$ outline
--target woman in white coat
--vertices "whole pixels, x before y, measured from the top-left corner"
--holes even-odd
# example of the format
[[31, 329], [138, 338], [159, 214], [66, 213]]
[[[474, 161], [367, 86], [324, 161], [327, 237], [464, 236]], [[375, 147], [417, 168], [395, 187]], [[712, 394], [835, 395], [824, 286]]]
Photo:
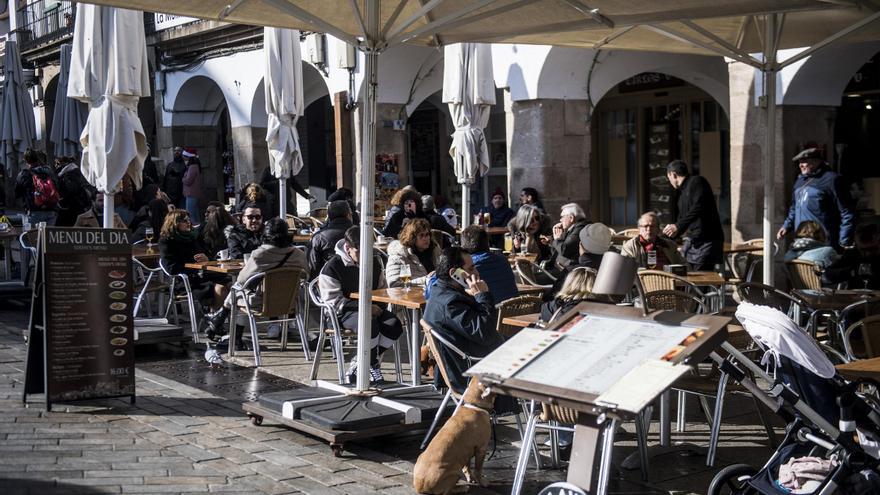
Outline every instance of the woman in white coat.
[[409, 268], [410, 283], [417, 285], [424, 285], [434, 269], [439, 258], [441, 249], [434, 241], [431, 234], [431, 227], [429, 222], [422, 218], [416, 218], [408, 221], [399, 235], [399, 240], [393, 241], [388, 248], [388, 260], [386, 268], [386, 278], [389, 287], [400, 287], [404, 285], [405, 266]]

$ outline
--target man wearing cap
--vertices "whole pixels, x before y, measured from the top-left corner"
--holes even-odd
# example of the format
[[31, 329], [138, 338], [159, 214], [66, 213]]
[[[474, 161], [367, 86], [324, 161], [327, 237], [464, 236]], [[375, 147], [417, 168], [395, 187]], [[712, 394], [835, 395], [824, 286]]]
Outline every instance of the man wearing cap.
[[855, 215], [851, 207], [850, 195], [842, 178], [828, 167], [821, 157], [821, 151], [817, 148], [809, 148], [800, 152], [793, 158], [793, 162], [798, 164], [801, 173], [795, 181], [792, 197], [792, 204], [783, 225], [777, 233], [777, 238], [781, 239], [804, 221], [811, 220], [820, 224], [825, 231], [830, 245], [834, 247], [838, 245], [851, 246]]
[[724, 236], [718, 211], [710, 184], [704, 177], [690, 175], [686, 163], [680, 160], [674, 160], [667, 165], [667, 178], [679, 195], [676, 205], [675, 223], [667, 224], [662, 233], [673, 239], [684, 236], [685, 240], [683, 248], [684, 257], [693, 270], [711, 270], [723, 263], [723, 244]]
[[167, 164], [161, 189], [167, 194], [173, 205], [178, 208], [184, 208], [183, 183], [183, 177], [186, 170], [186, 166], [182, 154], [184, 149], [180, 146], [175, 146], [174, 151], [173, 160]]

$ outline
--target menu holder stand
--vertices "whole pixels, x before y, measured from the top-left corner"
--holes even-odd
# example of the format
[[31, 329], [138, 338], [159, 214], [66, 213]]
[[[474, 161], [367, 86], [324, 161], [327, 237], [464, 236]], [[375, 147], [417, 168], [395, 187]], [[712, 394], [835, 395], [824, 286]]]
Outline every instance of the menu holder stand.
[[[513, 373], [505, 373], [498, 367], [498, 373], [479, 373], [477, 365], [466, 373], [476, 376], [497, 393], [567, 407], [580, 412], [576, 426], [570, 465], [589, 466], [589, 469], [569, 469], [567, 481], [591, 493], [607, 494], [614, 429], [619, 421], [636, 418], [640, 410], [668, 389], [678, 376], [709, 355], [725, 341], [729, 318], [664, 311], [643, 316], [639, 309], [593, 303], [582, 303], [558, 319], [547, 331], [566, 334], [555, 343], [547, 344], [539, 356], [525, 356], [521, 368]], [[678, 335], [686, 334], [688, 328], [695, 331], [676, 348], [675, 354], [654, 356], [670, 371], [663, 377], [644, 376], [644, 381], [652, 383], [631, 390], [630, 396], [616, 395], [626, 399], [627, 405], [606, 400], [614, 395], [614, 388], [630, 390], [634, 378], [639, 372], [626, 359], [638, 359], [646, 352], [632, 336], [626, 337], [617, 348], [621, 368], [606, 374], [604, 368], [584, 380], [560, 379], [559, 370], [565, 373], [577, 368], [584, 355], [577, 345], [583, 345], [585, 340], [577, 341], [582, 336], [589, 338], [591, 328], [600, 328], [603, 319], [616, 321], [615, 330], [623, 331], [634, 326], [665, 332], [667, 328]], [[517, 357], [510, 355], [511, 348], [527, 349], [511, 340], [482, 360], [483, 369], [491, 365], [492, 358], [507, 355], [507, 359]], [[579, 366], [586, 375], [590, 375], [592, 365]], [[604, 360], [592, 369], [607, 367]], [[586, 389], [601, 383], [601, 390]], [[577, 330], [577, 337], [574, 328], [579, 323], [583, 323]], [[599, 459], [597, 473], [593, 468]], [[597, 317], [588, 322], [584, 317]]]
[[36, 271], [33, 288], [26, 361], [25, 382], [22, 400], [26, 404], [28, 395], [44, 393], [47, 412], [51, 410], [53, 403], [106, 398], [128, 397], [135, 403], [133, 300], [130, 233], [123, 229], [106, 229], [41, 227], [38, 233]]

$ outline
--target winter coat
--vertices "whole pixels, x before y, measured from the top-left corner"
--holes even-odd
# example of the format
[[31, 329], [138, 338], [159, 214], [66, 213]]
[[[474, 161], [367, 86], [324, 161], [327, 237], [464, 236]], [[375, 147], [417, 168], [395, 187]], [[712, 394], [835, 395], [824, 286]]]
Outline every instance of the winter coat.
[[183, 197], [183, 178], [186, 171], [186, 166], [181, 158], [173, 160], [167, 164], [163, 181], [162, 189], [169, 197], [174, 204], [179, 204]]
[[194, 261], [194, 255], [206, 252], [205, 251], [195, 236], [190, 239], [176, 236], [168, 238], [162, 237], [159, 241], [159, 246], [160, 256], [164, 265], [171, 274], [186, 273], [196, 273], [196, 270], [187, 269], [185, 265]]
[[[324, 302], [330, 304], [336, 311], [338, 316], [353, 312], [358, 312], [358, 301], [350, 295], [359, 291], [359, 267], [344, 249], [344, 239], [337, 242], [335, 249], [335, 254], [323, 267], [318, 278], [318, 284], [321, 297]], [[387, 287], [379, 258], [374, 256], [373, 263], [373, 290]]]
[[[438, 280], [434, 286], [431, 297], [425, 307], [423, 318], [437, 334], [470, 356], [484, 357], [502, 344], [505, 340], [496, 330], [497, 313], [491, 293], [487, 292], [481, 293], [474, 297], [466, 293], [457, 282], [446, 280]], [[441, 346], [440, 351], [453, 389], [460, 393], [467, 387], [467, 380], [462, 373], [469, 367], [465, 360]]]
[[576, 264], [579, 256], [579, 248], [580, 242], [579, 235], [581, 230], [589, 224], [585, 219], [572, 224], [565, 233], [562, 240], [553, 239], [551, 245], [556, 256], [555, 263], [560, 267], [565, 269], [572, 265]]
[[22, 169], [16, 177], [14, 192], [16, 198], [22, 198], [28, 211], [54, 211], [58, 209], [59, 205], [57, 204], [51, 207], [39, 207], [34, 204], [34, 182], [33, 175], [36, 174], [40, 177], [47, 177], [51, 179], [60, 196], [61, 192], [58, 188], [60, 187], [58, 183], [59, 179], [51, 168], [45, 165], [38, 165]]
[[785, 262], [797, 259], [814, 262], [823, 269], [834, 263], [840, 257], [834, 248], [814, 239], [808, 238], [797, 238], [790, 246], [784, 257]]
[[848, 246], [853, 243], [853, 239], [855, 215], [851, 205], [852, 201], [844, 180], [836, 173], [829, 169], [826, 165], [822, 165], [814, 173], [807, 175], [799, 175], [794, 184], [792, 196], [792, 203], [782, 227], [789, 231], [793, 231], [803, 222], [809, 220], [815, 221], [821, 225], [826, 233], [829, 245], [833, 247], [839, 245]]
[[187, 167], [184, 175], [182, 179], [182, 190], [184, 197], [191, 198], [202, 198], [202, 188], [200, 174], [200, 165], [197, 163], [190, 163]]
[[514, 273], [507, 258], [498, 254], [490, 252], [481, 252], [479, 253], [472, 253], [472, 260], [482, 280], [485, 281], [495, 302], [499, 303], [511, 298], [519, 295]]
[[542, 304], [540, 314], [541, 314], [540, 319], [549, 324], [554, 315], [561, 315], [569, 311], [582, 302], [589, 301], [589, 299], [574, 299], [566, 301], [556, 298], [553, 299]]
[[403, 223], [406, 218], [425, 218], [424, 214], [419, 207], [415, 213], [409, 213], [408, 215], [402, 207], [393, 213], [387, 220], [385, 225], [382, 231], [382, 235], [386, 237], [397, 238], [403, 227]]
[[[93, 209], [89, 209], [88, 211], [79, 215], [76, 219], [76, 221], [73, 226], [80, 228], [103, 228], [103, 219], [97, 215]], [[114, 228], [119, 229], [127, 229], [127, 225], [117, 213], [114, 213]]]
[[77, 164], [69, 163], [62, 168], [58, 175], [57, 187], [60, 197], [59, 206], [60, 210], [55, 226], [70, 226], [74, 224], [78, 216], [91, 208], [96, 189], [88, 183]]
[[[282, 267], [306, 269], [306, 256], [301, 250], [293, 246], [285, 247], [279, 247], [269, 244], [263, 244], [253, 251], [250, 257], [237, 277], [235, 283], [238, 287], [242, 287], [249, 278], [258, 273]], [[257, 283], [247, 288], [248, 301], [253, 310], [260, 310], [262, 304], [261, 283]]]
[[[647, 253], [644, 247], [640, 241], [640, 237], [637, 236], [625, 242], [621, 248], [621, 255], [635, 259], [639, 267], [644, 268], [648, 267]], [[657, 249], [661, 249], [669, 264], [684, 264], [685, 262], [678, 250], [676, 243], [664, 238], [658, 237], [654, 243]], [[659, 263], [656, 268], [659, 269], [663, 267]]]
[[344, 238], [345, 233], [354, 223], [343, 216], [329, 221], [312, 237], [308, 247], [308, 263], [311, 279], [317, 277], [324, 265], [335, 253], [335, 246], [338, 241]]
[[232, 259], [243, 259], [244, 255], [250, 253], [261, 245], [261, 231], [253, 232], [249, 230], [243, 225], [234, 225], [227, 235], [229, 256]]
[[445, 218], [434, 210], [426, 210], [424, 213], [433, 230], [439, 230], [448, 233], [454, 237], [456, 234], [455, 228], [450, 225]]
[[697, 242], [723, 241], [724, 237], [720, 218], [711, 187], [707, 180], [700, 176], [689, 176], [684, 179], [680, 189], [674, 217], [676, 220], [675, 224], [678, 230], [677, 237], [686, 236]]
[[[396, 287], [403, 286], [403, 282], [400, 279], [401, 268], [405, 265], [409, 265], [411, 273], [411, 283], [415, 285], [425, 285], [427, 279], [428, 271], [423, 265], [414, 251], [396, 240], [390, 243], [388, 247], [388, 258], [385, 275], [389, 287]], [[435, 265], [439, 259], [440, 255], [440, 247], [432, 243], [431, 247], [432, 251], [431, 256]]]

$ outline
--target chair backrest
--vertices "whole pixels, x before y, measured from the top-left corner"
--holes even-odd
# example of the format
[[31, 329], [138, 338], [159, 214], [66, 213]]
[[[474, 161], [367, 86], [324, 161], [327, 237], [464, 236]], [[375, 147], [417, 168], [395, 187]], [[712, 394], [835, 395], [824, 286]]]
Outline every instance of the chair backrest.
[[450, 390], [457, 399], [459, 395], [454, 390], [451, 384], [446, 366], [440, 348], [441, 344], [434, 338], [432, 327], [424, 320], [420, 320], [426, 342], [433, 357], [437, 365], [436, 367], [440, 372], [443, 381], [447, 389]]
[[315, 208], [310, 212], [309, 216], [321, 220], [322, 222], [326, 221], [328, 217], [327, 209], [325, 206], [320, 208]]
[[[457, 243], [457, 239], [453, 236], [447, 232], [441, 230], [435, 229], [431, 229], [431, 234], [434, 241], [438, 246], [454, 245]], [[444, 242], [444, 238], [447, 242]]]
[[663, 290], [668, 290], [673, 291], [679, 288], [684, 287], [689, 290], [699, 293], [695, 285], [684, 278], [664, 271], [656, 270], [640, 270], [637, 275], [641, 283], [643, 289], [645, 293]]
[[319, 278], [316, 278], [310, 282], [307, 287], [307, 292], [312, 301], [316, 306], [323, 307], [327, 307], [327, 305], [320, 296], [320, 292], [318, 286]]
[[622, 230], [615, 233], [615, 235], [624, 237], [631, 238], [635, 237], [639, 235], [639, 229], [637, 228], [628, 228]]
[[528, 259], [524, 258], [516, 258], [514, 262], [515, 271], [519, 276], [523, 284], [542, 287], [545, 287], [545, 285], [538, 283], [538, 273], [544, 274], [548, 278], [554, 281], [557, 279], [537, 265]]
[[262, 307], [260, 311], [262, 317], [282, 317], [294, 312], [298, 299], [301, 280], [307, 278], [307, 272], [301, 268], [287, 267], [282, 267], [266, 271], [262, 283]]
[[789, 295], [771, 286], [756, 282], [744, 282], [737, 285], [735, 290], [741, 301], [753, 304], [767, 306], [774, 308], [788, 315], [793, 306], [800, 308], [800, 302]]
[[677, 290], [660, 290], [645, 293], [643, 302], [649, 311], [664, 310], [688, 313], [706, 313], [706, 308], [704, 302], [699, 298], [693, 295]]
[[788, 272], [792, 288], [797, 289], [810, 289], [817, 290], [821, 288], [821, 282], [819, 276], [820, 270], [818, 265], [810, 261], [800, 260], [797, 259], [784, 262]]
[[504, 324], [502, 322], [504, 318], [536, 313], [540, 311], [541, 305], [543, 301], [541, 297], [526, 295], [508, 299], [496, 305], [497, 310], [497, 324], [496, 329], [503, 337], [509, 337], [517, 333], [520, 329], [520, 327]]
[[[848, 327], [844, 334], [844, 347], [848, 358], [853, 360], [858, 359], [880, 357], [880, 315], [873, 315], [862, 319]], [[864, 347], [864, 353], [858, 352], [854, 349], [852, 341], [852, 335], [857, 329], [860, 333]]]

